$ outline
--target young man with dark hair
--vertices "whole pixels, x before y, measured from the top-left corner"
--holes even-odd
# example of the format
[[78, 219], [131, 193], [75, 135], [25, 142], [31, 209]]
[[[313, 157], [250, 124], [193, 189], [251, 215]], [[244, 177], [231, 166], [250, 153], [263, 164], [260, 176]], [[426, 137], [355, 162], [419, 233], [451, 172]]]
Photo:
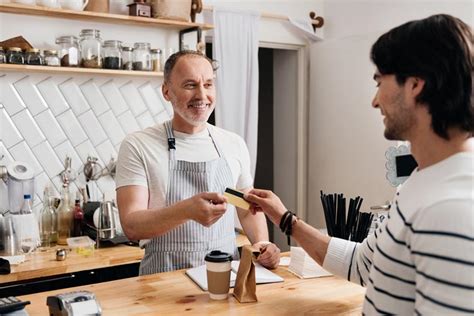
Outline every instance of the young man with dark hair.
[[388, 217], [376, 231], [361, 243], [357, 243], [327, 236], [290, 214], [278, 197], [270, 191], [253, 189], [246, 196], [247, 200], [254, 203], [252, 212], [262, 211], [278, 226], [282, 220], [291, 226], [292, 236], [311, 256], [327, 270], [367, 287], [363, 310], [363, 314], [427, 314], [474, 313], [474, 110], [472, 102], [473, 38], [471, 28], [460, 20], [448, 15], [436, 15], [425, 19], [408, 22], [382, 35], [372, 47], [371, 58], [377, 68], [374, 76], [378, 90], [371, 105], [384, 115], [385, 135], [387, 139], [409, 141], [418, 167], [396, 193]]
[[[234, 208], [226, 203], [223, 193], [226, 187], [247, 191], [251, 189], [253, 180], [250, 171], [250, 159], [248, 150], [242, 138], [235, 134], [206, 123], [215, 106], [215, 95], [213, 63], [205, 56], [193, 51], [181, 51], [171, 56], [166, 62], [162, 90], [165, 99], [171, 102], [174, 113], [173, 120], [128, 135], [122, 142], [118, 158], [116, 180], [118, 204], [122, 226], [127, 236], [133, 240], [140, 240], [141, 246], [145, 248], [145, 255], [140, 266], [140, 275], [193, 267], [204, 264], [204, 256], [212, 250], [222, 250], [238, 257], [234, 229]], [[250, 241], [263, 251], [257, 260], [263, 265], [272, 269], [278, 265], [280, 250], [269, 240], [265, 217], [262, 213], [256, 220], [248, 211], [237, 209], [239, 219]]]

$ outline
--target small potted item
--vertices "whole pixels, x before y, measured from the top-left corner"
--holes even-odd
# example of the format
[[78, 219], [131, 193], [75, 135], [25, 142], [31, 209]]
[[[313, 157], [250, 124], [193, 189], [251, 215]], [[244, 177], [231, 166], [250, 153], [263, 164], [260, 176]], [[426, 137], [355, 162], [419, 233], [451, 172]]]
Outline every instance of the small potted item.
[[129, 15], [132, 16], [147, 17], [151, 17], [151, 4], [149, 3], [145, 3], [145, 0], [134, 0], [134, 3], [128, 5], [129, 9]]

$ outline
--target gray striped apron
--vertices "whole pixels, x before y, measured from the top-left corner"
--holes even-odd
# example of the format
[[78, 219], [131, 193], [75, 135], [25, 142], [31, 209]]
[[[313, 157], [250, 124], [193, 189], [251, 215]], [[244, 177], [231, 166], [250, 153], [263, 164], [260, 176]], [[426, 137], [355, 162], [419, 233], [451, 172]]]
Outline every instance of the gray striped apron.
[[[234, 209], [229, 206], [225, 214], [215, 223], [210, 227], [206, 227], [192, 220], [187, 222], [160, 236], [153, 238], [145, 247], [145, 254], [140, 266], [140, 275], [169, 271], [199, 266], [205, 264], [204, 258], [207, 253], [213, 250], [219, 250], [233, 254], [236, 259], [238, 256], [235, 239], [234, 226]], [[165, 125], [168, 137], [169, 157], [169, 175], [166, 198], [166, 207], [202, 192], [224, 192], [226, 187], [234, 187], [231, 170], [209, 128], [209, 135], [217, 151], [219, 158], [205, 162], [194, 162], [175, 160], [175, 141], [170, 120]]]

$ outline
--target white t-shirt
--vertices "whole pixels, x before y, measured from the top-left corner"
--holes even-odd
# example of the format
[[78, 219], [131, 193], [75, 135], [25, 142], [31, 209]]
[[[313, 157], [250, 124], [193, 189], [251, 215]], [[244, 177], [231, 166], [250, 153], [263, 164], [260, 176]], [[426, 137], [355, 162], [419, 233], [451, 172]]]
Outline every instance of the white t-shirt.
[[[149, 208], [158, 208], [166, 206], [166, 192], [168, 181], [168, 164], [170, 157], [168, 149], [167, 135], [164, 123], [128, 135], [123, 141], [120, 148], [117, 163], [116, 188], [131, 185], [139, 185], [149, 188]], [[232, 173], [234, 189], [244, 189], [252, 186], [253, 180], [250, 170], [250, 157], [247, 146], [242, 138], [236, 134], [208, 124], [207, 128], [211, 130], [212, 134], [228, 163]], [[176, 145], [176, 160], [181, 160], [195, 162], [209, 161], [218, 158], [218, 153], [209, 135], [209, 131], [205, 129], [197, 134], [187, 134], [174, 131]]]

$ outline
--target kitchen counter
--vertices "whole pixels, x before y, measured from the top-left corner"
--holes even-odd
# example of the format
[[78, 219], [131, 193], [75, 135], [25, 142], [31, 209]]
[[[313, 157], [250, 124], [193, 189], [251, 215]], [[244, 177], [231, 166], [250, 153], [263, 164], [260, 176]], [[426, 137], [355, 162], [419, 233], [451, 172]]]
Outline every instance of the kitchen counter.
[[356, 314], [360, 315], [365, 289], [355, 284], [334, 276], [314, 279], [300, 279], [287, 270], [287, 267], [279, 267], [274, 272], [284, 278], [284, 282], [278, 283], [257, 285], [258, 302], [241, 304], [235, 298], [230, 295], [227, 300], [219, 301], [210, 300], [207, 292], [202, 291], [194, 282], [185, 275], [185, 270], [181, 270], [113, 281], [91, 285], [21, 296], [20, 299], [32, 302], [25, 308], [30, 315], [48, 315], [48, 309], [46, 302], [47, 296], [78, 290], [87, 290], [95, 293], [96, 297], [102, 308], [103, 315], [165, 315], [185, 313], [198, 314], [253, 315], [280, 315], [323, 314], [327, 315], [342, 314]]

